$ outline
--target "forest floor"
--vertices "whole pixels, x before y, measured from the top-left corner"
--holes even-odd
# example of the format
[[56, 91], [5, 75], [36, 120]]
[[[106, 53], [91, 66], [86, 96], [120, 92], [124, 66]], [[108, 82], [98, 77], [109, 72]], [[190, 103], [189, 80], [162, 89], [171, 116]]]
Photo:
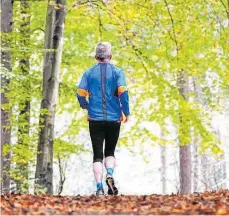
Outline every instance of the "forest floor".
[[170, 214], [177, 215], [183, 214], [188, 215], [195, 215], [199, 214], [212, 215], [229, 215], [229, 190], [219, 190], [221, 191], [216, 191], [201, 193], [195, 193], [188, 195], [173, 194], [171, 195], [160, 195], [152, 194], [154, 195], [131, 196], [124, 195], [112, 196], [106, 196], [98, 197], [94, 195], [88, 196], [56, 196], [46, 195], [6, 194], [1, 196], [1, 215], [57, 215], [94, 214], [133, 214], [137, 215], [141, 214], [162, 215], [166, 215]]

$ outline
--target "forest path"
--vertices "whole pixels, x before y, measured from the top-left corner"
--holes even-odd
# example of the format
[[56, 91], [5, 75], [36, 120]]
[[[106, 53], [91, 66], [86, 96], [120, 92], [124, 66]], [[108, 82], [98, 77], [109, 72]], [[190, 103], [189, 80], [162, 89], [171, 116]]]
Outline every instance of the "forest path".
[[195, 215], [200, 214], [229, 215], [229, 190], [219, 190], [221, 191], [216, 191], [201, 193], [195, 193], [188, 195], [173, 194], [171, 195], [158, 195], [154, 194], [152, 195], [130, 196], [125, 195], [111, 196], [106, 196], [98, 197], [94, 195], [88, 196], [62, 196], [40, 195], [32, 195], [6, 194], [1, 196], [1, 215], [27, 215], [43, 215], [45, 214], [50, 215], [59, 214], [64, 215], [87, 214], [146, 214], [156, 215], [163, 214], [163, 215], [168, 214], [178, 215], [176, 214]]

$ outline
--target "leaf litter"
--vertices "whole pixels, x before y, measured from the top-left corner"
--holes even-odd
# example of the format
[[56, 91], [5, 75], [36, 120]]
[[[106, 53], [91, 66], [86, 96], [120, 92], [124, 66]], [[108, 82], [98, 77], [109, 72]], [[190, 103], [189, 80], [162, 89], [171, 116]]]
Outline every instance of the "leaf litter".
[[220, 191], [215, 191], [200, 193], [196, 193], [184, 195], [179, 194], [163, 195], [154, 194], [150, 195], [133, 196], [131, 195], [105, 196], [101, 196], [99, 197], [94, 195], [86, 196], [60, 196], [52, 195], [10, 194], [1, 195], [1, 215], [67, 215], [98, 214], [102, 215], [113, 214], [155, 215], [201, 215], [229, 215], [229, 190], [218, 190]]

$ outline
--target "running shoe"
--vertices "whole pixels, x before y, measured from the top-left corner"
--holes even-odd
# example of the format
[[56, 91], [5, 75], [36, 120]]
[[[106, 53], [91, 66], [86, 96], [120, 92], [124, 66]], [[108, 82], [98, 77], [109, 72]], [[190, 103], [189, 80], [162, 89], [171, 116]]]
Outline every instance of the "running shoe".
[[107, 177], [106, 179], [106, 183], [108, 187], [108, 195], [117, 195], [118, 194], [118, 190], [115, 186], [114, 179], [111, 177]]
[[104, 195], [104, 191], [103, 188], [99, 188], [98, 190], [97, 188], [96, 194], [97, 196], [101, 196]]

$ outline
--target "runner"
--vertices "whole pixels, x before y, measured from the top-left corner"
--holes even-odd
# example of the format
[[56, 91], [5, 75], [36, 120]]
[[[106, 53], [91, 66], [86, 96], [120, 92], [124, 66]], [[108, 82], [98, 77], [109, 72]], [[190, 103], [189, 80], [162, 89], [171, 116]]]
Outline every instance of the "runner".
[[[103, 182], [102, 184], [103, 172], [103, 159], [105, 155], [104, 161], [107, 173], [106, 176], [106, 183], [108, 187], [108, 195], [118, 195], [118, 190], [115, 185], [113, 174], [115, 166], [115, 158], [114, 154], [116, 145], [118, 141], [121, 122], [127, 122], [130, 113], [129, 108], [129, 98], [126, 86], [125, 75], [121, 69], [110, 63], [112, 56], [110, 43], [106, 42], [102, 42], [97, 45], [95, 51], [95, 58], [98, 63], [87, 70], [83, 75], [77, 91], [77, 97], [81, 107], [88, 110], [88, 114], [89, 128], [93, 151], [93, 170], [97, 186], [96, 195], [104, 195]], [[103, 143], [105, 139], [105, 149], [103, 153]]]

